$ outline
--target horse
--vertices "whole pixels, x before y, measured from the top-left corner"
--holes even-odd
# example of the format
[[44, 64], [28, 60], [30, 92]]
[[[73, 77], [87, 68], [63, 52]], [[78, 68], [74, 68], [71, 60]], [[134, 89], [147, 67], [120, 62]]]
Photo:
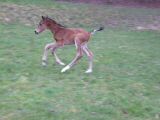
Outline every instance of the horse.
[[55, 40], [55, 42], [51, 43], [46, 45], [44, 49], [44, 53], [42, 59], [42, 66], [46, 66], [47, 53], [50, 48], [52, 53], [55, 59], [55, 61], [61, 65], [65, 65], [57, 56], [55, 52], [55, 51], [58, 47], [62, 47], [65, 45], [70, 45], [75, 44], [76, 48], [76, 56], [74, 60], [61, 70], [62, 73], [71, 68], [72, 65], [79, 60], [82, 56], [82, 50], [88, 57], [88, 61], [89, 61], [88, 65], [88, 69], [84, 72], [87, 73], [91, 73], [92, 71], [92, 54], [88, 48], [87, 49], [87, 44], [90, 38], [90, 34], [94, 34], [96, 31], [100, 31], [104, 29], [104, 27], [101, 27], [97, 29], [93, 30], [89, 32], [83, 29], [79, 28], [70, 28], [63, 26], [60, 24], [59, 24], [54, 20], [48, 17], [48, 14], [47, 17], [42, 16], [42, 18], [38, 24], [38, 25], [34, 32], [37, 34], [41, 33], [43, 30], [48, 29], [51, 31]]

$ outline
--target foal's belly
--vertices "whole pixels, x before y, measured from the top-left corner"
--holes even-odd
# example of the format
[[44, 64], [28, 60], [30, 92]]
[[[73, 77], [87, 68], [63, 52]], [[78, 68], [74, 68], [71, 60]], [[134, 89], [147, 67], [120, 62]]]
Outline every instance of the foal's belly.
[[64, 39], [64, 45], [70, 45], [75, 44], [74, 39], [66, 39], [68, 38]]

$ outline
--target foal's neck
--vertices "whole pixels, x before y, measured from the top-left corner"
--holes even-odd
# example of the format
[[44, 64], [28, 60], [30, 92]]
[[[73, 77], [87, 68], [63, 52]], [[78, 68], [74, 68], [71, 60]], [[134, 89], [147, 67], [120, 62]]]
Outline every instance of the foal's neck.
[[48, 29], [50, 29], [50, 31], [54, 34], [61, 28], [58, 24], [54, 23], [51, 21], [50, 22], [48, 26]]

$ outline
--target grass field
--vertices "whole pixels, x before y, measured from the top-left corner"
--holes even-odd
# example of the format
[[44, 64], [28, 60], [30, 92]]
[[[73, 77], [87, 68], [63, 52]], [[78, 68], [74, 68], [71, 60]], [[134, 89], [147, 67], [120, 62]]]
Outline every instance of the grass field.
[[[25, 17], [20, 20], [21, 13], [12, 19], [9, 17], [12, 12], [6, 12], [1, 14], [0, 35], [0, 100], [0, 120], [156, 120], [160, 119], [160, 53], [160, 36], [159, 31], [153, 30], [139, 30], [127, 28], [125, 25], [120, 27], [106, 27], [105, 31], [98, 32], [91, 36], [88, 46], [93, 54], [93, 72], [89, 74], [84, 73], [87, 68], [87, 58], [85, 54], [72, 68], [64, 73], [59, 73], [63, 67], [56, 63], [51, 54], [48, 54], [47, 67], [41, 67], [41, 60], [45, 44], [53, 42], [52, 34], [47, 30], [37, 36], [33, 33], [36, 26], [33, 20], [39, 22], [41, 14], [37, 15], [34, 19], [31, 17], [27, 19], [28, 21], [27, 25], [23, 24]], [[75, 56], [75, 45], [59, 48], [56, 52], [60, 59], [68, 65]], [[23, 2], [21, 3], [17, 0], [15, 3], [2, 1], [0, 5], [11, 6], [9, 5], [18, 6], [15, 10], [20, 11], [19, 6], [24, 8], [30, 6], [37, 10], [42, 7], [42, 2], [37, 3], [33, 0], [30, 4]], [[95, 26], [91, 24], [88, 26], [84, 26], [88, 23], [86, 22], [76, 25], [61, 20], [62, 25], [78, 26], [89, 31], [95, 29], [97, 25], [102, 23], [97, 23]], [[54, 1], [53, 8], [61, 6], [73, 6], [78, 7], [79, 4], [55, 2]], [[113, 10], [118, 8], [107, 7], [102, 9], [100, 6], [96, 6], [95, 9], [106, 10]], [[142, 10], [139, 8], [137, 13], [134, 11], [137, 16], [146, 12], [143, 8]], [[156, 19], [156, 12], [160, 10], [150, 10], [150, 13], [154, 13]], [[80, 5], [89, 9], [90, 5], [86, 5], [80, 4]], [[49, 2], [44, 5], [48, 6], [52, 3]], [[34, 23], [29, 23], [32, 19]], [[126, 10], [130, 8], [122, 8]], [[76, 19], [79, 23], [80, 20]]]

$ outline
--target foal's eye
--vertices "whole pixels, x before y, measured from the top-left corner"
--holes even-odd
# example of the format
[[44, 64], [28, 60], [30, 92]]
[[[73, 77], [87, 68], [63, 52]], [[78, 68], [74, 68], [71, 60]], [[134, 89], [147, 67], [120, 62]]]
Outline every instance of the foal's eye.
[[42, 23], [38, 24], [41, 26], [42, 26]]

